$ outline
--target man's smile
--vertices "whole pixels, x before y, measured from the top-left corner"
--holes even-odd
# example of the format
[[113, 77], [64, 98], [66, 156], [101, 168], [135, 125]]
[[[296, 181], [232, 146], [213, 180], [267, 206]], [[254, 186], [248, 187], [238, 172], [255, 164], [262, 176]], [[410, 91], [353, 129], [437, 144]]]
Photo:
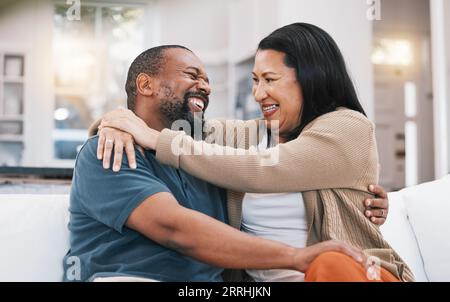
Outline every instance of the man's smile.
[[208, 96], [201, 93], [189, 93], [186, 98], [188, 103], [189, 109], [193, 112], [201, 112], [205, 111], [208, 105], [209, 101]]
[[191, 111], [198, 112], [203, 111], [203, 110], [205, 107], [205, 102], [201, 99], [197, 97], [189, 97], [188, 100]]

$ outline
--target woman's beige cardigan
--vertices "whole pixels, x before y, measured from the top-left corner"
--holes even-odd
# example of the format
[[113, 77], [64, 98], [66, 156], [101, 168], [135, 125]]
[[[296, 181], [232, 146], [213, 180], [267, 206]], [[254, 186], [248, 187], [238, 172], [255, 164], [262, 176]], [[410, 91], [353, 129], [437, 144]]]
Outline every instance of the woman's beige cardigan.
[[[369, 255], [378, 257], [381, 261], [381, 265], [402, 281], [414, 281], [414, 277], [408, 266], [383, 238], [378, 227], [364, 216], [364, 199], [372, 196], [368, 190], [368, 185], [378, 183], [378, 156], [373, 125], [366, 117], [355, 111], [341, 108], [338, 110], [321, 116], [306, 126], [298, 138], [289, 142], [267, 150], [265, 154], [258, 153], [249, 145], [247, 131], [233, 126], [225, 125], [224, 121], [210, 122], [211, 135], [204, 141], [196, 141], [183, 132], [166, 129], [162, 131], [157, 145], [156, 156], [159, 161], [184, 170], [189, 173], [206, 181], [228, 189], [228, 209], [229, 223], [239, 230], [241, 225], [243, 192], [271, 193], [276, 192], [302, 192], [305, 206], [309, 232], [307, 242], [308, 246], [322, 241], [334, 239], [343, 241], [362, 249]], [[212, 132], [218, 133], [220, 128], [224, 129], [228, 140], [232, 136], [233, 147], [241, 148], [242, 155], [225, 155], [237, 151], [224, 146], [225, 139], [215, 139]], [[267, 165], [267, 155], [278, 160], [278, 164]], [[222, 151], [224, 155], [217, 155], [218, 151]]]

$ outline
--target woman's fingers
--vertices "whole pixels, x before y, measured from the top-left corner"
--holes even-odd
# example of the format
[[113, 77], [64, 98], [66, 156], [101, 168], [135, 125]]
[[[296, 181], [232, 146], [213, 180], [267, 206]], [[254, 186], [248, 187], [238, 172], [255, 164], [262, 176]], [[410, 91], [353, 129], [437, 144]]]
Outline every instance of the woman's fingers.
[[102, 131], [100, 131], [98, 140], [97, 153], [97, 158], [102, 161], [104, 148], [105, 142], [105, 136]]
[[126, 143], [125, 148], [126, 153], [130, 169], [136, 169], [137, 167], [135, 153], [134, 145], [132, 141], [130, 141]]
[[389, 203], [387, 199], [375, 198], [377, 199], [370, 199], [366, 200], [365, 204], [367, 208], [378, 208], [387, 210], [388, 208]]
[[104, 148], [103, 155], [103, 168], [105, 169], [109, 169], [110, 165], [111, 157], [111, 155], [114, 143], [114, 139], [113, 138], [108, 136], [108, 137], [105, 138]]
[[370, 209], [365, 211], [365, 215], [370, 218], [372, 217], [381, 218], [386, 218], [387, 214], [387, 211], [383, 209]]
[[124, 145], [122, 141], [121, 140], [117, 140], [115, 141], [114, 150], [114, 156], [113, 171], [116, 172], [120, 171], [122, 161]]
[[386, 218], [371, 217], [370, 219], [372, 223], [376, 224], [376, 225], [380, 226], [384, 224], [386, 220]]
[[104, 126], [101, 131], [99, 135], [99, 139], [97, 149], [97, 156], [99, 159], [103, 159], [103, 166], [106, 170], [110, 168], [111, 158], [113, 150], [114, 148], [114, 158], [112, 168], [116, 172], [120, 171], [121, 166], [123, 157], [124, 149], [126, 153], [130, 168], [134, 169], [137, 167], [136, 163], [136, 159], [134, 147], [134, 141], [133, 137], [129, 134], [120, 130], [110, 127]]

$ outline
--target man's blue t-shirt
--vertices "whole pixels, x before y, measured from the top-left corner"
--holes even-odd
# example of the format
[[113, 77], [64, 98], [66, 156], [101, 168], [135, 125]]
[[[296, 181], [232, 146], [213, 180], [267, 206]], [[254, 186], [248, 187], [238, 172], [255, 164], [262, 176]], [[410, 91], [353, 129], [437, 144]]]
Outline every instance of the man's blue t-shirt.
[[[102, 161], [96, 158], [98, 137], [92, 137], [85, 143], [77, 157], [70, 196], [70, 221], [69, 225], [71, 249], [64, 259], [64, 281], [75, 281], [79, 275], [82, 282], [101, 276], [136, 276], [165, 281], [220, 281], [223, 269], [206, 264], [162, 246], [141, 234], [124, 226], [132, 211], [147, 198], [159, 192], [171, 192], [182, 206], [205, 214], [223, 222], [227, 223], [226, 194], [224, 190], [190, 175], [182, 171], [159, 163], [151, 151], [145, 151], [146, 158], [136, 149], [137, 170], [130, 169], [125, 155], [122, 161], [121, 171], [117, 173], [102, 167]], [[74, 265], [79, 265], [80, 271], [77, 275]]]

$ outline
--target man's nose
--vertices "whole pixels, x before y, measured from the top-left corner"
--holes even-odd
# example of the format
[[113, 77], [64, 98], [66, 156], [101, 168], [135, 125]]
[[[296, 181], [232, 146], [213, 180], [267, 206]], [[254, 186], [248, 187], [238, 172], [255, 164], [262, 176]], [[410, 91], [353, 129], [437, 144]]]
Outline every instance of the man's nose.
[[198, 86], [197, 84], [198, 89], [207, 95], [210, 95], [211, 91], [211, 90], [210, 86], [208, 82], [202, 79], [201, 78], [198, 82]]

